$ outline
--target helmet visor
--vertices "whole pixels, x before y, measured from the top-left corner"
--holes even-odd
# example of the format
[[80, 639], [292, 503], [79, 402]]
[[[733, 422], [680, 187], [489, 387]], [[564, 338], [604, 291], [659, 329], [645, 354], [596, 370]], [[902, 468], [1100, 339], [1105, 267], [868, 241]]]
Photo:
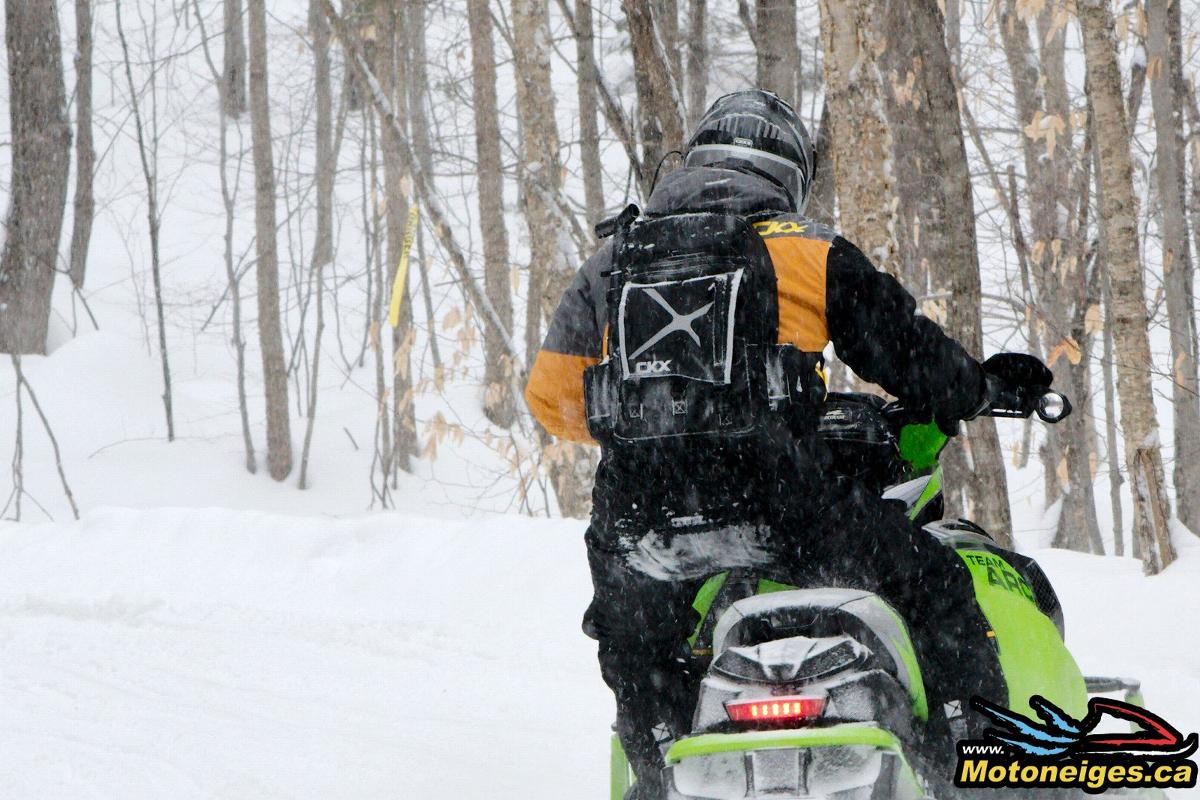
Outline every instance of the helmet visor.
[[686, 156], [685, 165], [691, 167], [717, 165], [730, 162], [746, 162], [756, 171], [764, 174], [780, 185], [788, 192], [797, 213], [802, 213], [807, 202], [808, 192], [808, 185], [805, 173], [796, 163], [788, 159], [750, 147], [731, 144], [707, 144], [693, 147]]

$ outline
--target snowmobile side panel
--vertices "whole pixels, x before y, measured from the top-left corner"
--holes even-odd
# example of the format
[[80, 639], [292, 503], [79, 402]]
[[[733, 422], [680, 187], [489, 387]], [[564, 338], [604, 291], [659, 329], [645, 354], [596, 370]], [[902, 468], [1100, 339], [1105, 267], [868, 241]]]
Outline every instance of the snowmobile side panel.
[[908, 513], [909, 518], [915, 520], [921, 512], [942, 490], [942, 469], [938, 465], [930, 475], [923, 491], [920, 496], [910, 509]]
[[796, 590], [796, 586], [767, 579], [759, 579], [757, 586], [757, 594], [768, 594], [783, 591]]
[[614, 733], [611, 738], [610, 753], [610, 800], [622, 800], [634, 780], [633, 773], [618, 736]]
[[1087, 712], [1087, 690], [1083, 676], [1053, 621], [1037, 607], [1030, 587], [1012, 566], [994, 553], [979, 549], [957, 549], [973, 578], [977, 601], [992, 628], [999, 651], [999, 658], [1009, 689], [1008, 707], [1019, 714], [1032, 715], [1028, 702], [1032, 695], [1041, 695], [1073, 715], [1080, 716]]
[[902, 458], [918, 471], [927, 470], [936, 466], [938, 462], [938, 457], [949, 438], [941, 431], [935, 423], [905, 425], [901, 430], [899, 440], [899, 449]]
[[696, 626], [688, 641], [689, 647], [695, 647], [711, 608], [730, 573], [726, 571], [714, 575], [707, 579], [698, 591], [692, 607], [698, 614], [699, 618]]
[[[911, 696], [914, 716], [918, 719], [924, 721], [928, 719], [928, 701], [919, 662], [910, 638], [907, 635], [889, 643], [895, 650], [903, 662], [905, 667], [913, 677]], [[872, 596], [873, 604], [890, 616], [895, 619], [901, 631], [907, 633], [907, 625], [900, 616], [892, 607], [877, 596]]]

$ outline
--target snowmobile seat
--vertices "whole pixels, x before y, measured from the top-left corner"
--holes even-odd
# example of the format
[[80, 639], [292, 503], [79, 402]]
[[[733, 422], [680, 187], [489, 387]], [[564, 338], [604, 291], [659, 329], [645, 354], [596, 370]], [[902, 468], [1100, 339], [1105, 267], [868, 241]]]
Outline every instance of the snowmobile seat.
[[915, 701], [924, 697], [924, 686], [909, 634], [899, 615], [877, 595], [860, 590], [821, 588], [783, 591], [757, 595], [735, 602], [720, 618], [713, 634], [714, 658], [730, 647], [747, 647], [787, 637], [802, 636], [813, 638], [847, 636], [867, 647], [879, 661], [878, 666], [895, 677]]

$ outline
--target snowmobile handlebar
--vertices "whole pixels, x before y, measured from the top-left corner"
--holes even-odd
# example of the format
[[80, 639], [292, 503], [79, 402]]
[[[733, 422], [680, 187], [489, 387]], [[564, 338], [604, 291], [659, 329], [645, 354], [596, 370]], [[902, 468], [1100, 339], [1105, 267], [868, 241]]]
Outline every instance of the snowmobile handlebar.
[[1022, 386], [1008, 385], [989, 374], [987, 390], [988, 406], [980, 415], [1001, 418], [1028, 418], [1035, 414], [1045, 423], [1056, 424], [1069, 416], [1074, 408], [1066, 396], [1045, 386]]
[[[976, 415], [998, 418], [1026, 419], [1035, 414], [1043, 421], [1049, 424], [1056, 424], [1072, 414], [1073, 406], [1065, 395], [1044, 386], [1027, 387], [1006, 384], [992, 376], [988, 376], [987, 405]], [[885, 407], [883, 414], [897, 431], [909, 424], [924, 424], [930, 422], [930, 414], [926, 411], [908, 408], [899, 400]]]

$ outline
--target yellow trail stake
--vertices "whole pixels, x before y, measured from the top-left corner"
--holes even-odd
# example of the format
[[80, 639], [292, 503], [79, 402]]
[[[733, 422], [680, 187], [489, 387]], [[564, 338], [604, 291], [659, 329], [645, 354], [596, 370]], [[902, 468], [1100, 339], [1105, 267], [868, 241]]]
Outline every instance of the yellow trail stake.
[[402, 249], [392, 289], [388, 320], [390, 326], [394, 328], [399, 327], [401, 307], [404, 296], [411, 248], [416, 233], [419, 217], [419, 206], [414, 202], [410, 207], [404, 236]]

